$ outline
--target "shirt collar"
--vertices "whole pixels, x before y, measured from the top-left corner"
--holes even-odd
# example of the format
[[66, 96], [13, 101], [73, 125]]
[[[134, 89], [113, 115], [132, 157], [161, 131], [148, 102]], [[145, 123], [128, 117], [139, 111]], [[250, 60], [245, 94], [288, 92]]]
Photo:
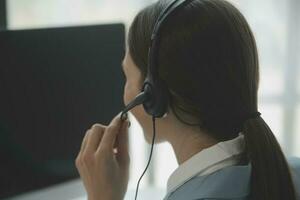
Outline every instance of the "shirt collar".
[[237, 163], [238, 158], [237, 156], [241, 154], [244, 150], [245, 146], [244, 139], [244, 135], [241, 133], [239, 133], [239, 136], [231, 140], [220, 142], [208, 148], [203, 149], [203, 150], [197, 153], [187, 160], [178, 166], [178, 167], [171, 175], [168, 180], [167, 185], [167, 194], [169, 194], [175, 190], [186, 182], [192, 178], [197, 175], [204, 175], [210, 173], [227, 166], [233, 165]]

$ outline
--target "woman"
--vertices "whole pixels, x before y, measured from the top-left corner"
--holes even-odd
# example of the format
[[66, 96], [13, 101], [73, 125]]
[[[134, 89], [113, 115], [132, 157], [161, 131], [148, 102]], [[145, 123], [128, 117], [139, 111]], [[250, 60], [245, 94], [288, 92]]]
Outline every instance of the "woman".
[[[160, 78], [167, 84], [169, 92], [169, 107], [167, 117], [157, 119], [157, 134], [156, 143], [166, 141], [171, 144], [177, 159], [179, 166], [168, 179], [166, 199], [247, 199], [280, 200], [285, 199], [292, 200], [299, 199], [300, 175], [300, 159], [296, 158], [287, 161], [274, 135], [257, 110], [257, 95], [259, 76], [258, 56], [254, 37], [244, 17], [234, 6], [223, 0], [194, 0], [171, 17], [163, 27], [158, 57], [158, 66]], [[122, 200], [127, 188], [129, 163], [127, 130], [128, 120], [123, 123], [118, 114], [107, 127], [97, 123], [90, 128], [84, 137], [81, 149], [76, 160], [76, 165], [83, 180], [89, 199]], [[151, 33], [158, 16], [170, 1], [163, 0], [153, 4], [140, 11], [131, 25], [128, 36], [128, 47], [123, 62], [123, 69], [127, 79], [124, 91], [124, 103], [128, 104], [140, 91], [144, 80], [147, 74], [147, 57]], [[133, 108], [132, 113], [142, 126], [146, 140], [150, 143], [152, 136], [152, 118], [147, 114], [141, 105]], [[113, 150], [116, 146], [117, 151]]]

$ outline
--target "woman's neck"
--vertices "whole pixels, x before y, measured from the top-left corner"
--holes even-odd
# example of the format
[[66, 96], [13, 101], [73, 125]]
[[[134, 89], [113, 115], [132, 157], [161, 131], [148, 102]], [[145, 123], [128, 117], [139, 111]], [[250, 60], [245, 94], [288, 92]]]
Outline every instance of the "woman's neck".
[[197, 153], [217, 143], [218, 143], [218, 141], [214, 139], [207, 134], [204, 133], [199, 130], [194, 128], [190, 128], [189, 126], [183, 126], [181, 125], [177, 126], [171, 125], [173, 126], [168, 127], [168, 134], [166, 134], [167, 138], [166, 139], [171, 145], [175, 154], [177, 161], [179, 165], [190, 158]]

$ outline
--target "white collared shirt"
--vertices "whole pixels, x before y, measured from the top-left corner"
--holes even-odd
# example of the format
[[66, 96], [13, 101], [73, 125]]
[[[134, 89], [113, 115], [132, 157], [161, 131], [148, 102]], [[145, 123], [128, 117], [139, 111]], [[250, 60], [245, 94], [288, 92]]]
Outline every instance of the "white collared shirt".
[[172, 192], [195, 176], [201, 176], [209, 174], [214, 172], [224, 167], [236, 165], [239, 161], [240, 156], [244, 151], [245, 146], [244, 137], [243, 133], [239, 133], [239, 136], [233, 139], [218, 143], [197, 153], [187, 160], [178, 166], [178, 167], [171, 175], [168, 180], [167, 185], [167, 193], [166, 197], [168, 197]]

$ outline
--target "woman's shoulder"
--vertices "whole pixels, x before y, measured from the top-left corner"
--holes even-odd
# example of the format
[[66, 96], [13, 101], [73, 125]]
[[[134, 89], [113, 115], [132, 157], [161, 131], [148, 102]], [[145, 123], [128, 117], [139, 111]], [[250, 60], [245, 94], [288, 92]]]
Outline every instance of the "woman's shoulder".
[[290, 166], [292, 170], [298, 171], [297, 172], [299, 175], [300, 173], [300, 158], [298, 157], [288, 157], [287, 159]]
[[[214, 200], [223, 199], [221, 200], [227, 199], [244, 200], [248, 199], [250, 191], [251, 164], [246, 165], [238, 165], [226, 167], [215, 172], [214, 173], [202, 176], [195, 176], [180, 187], [166, 198], [164, 200], [171, 200], [192, 199], [203, 200], [207, 199]], [[295, 185], [295, 188], [300, 188], [300, 158], [296, 157], [287, 157], [287, 160], [291, 169], [291, 170]]]
[[288, 157], [287, 160], [289, 164], [293, 180], [293, 181], [295, 185], [295, 189], [297, 190], [298, 198], [299, 200], [300, 198], [300, 158], [298, 157]]
[[250, 164], [246, 165], [238, 165], [226, 167], [219, 170], [211, 174], [206, 175], [202, 176], [196, 176], [191, 179], [171, 194], [165, 199], [169, 200], [190, 199], [204, 200], [205, 199], [231, 199], [242, 200], [246, 199], [249, 194], [250, 179], [251, 173], [251, 165]]

